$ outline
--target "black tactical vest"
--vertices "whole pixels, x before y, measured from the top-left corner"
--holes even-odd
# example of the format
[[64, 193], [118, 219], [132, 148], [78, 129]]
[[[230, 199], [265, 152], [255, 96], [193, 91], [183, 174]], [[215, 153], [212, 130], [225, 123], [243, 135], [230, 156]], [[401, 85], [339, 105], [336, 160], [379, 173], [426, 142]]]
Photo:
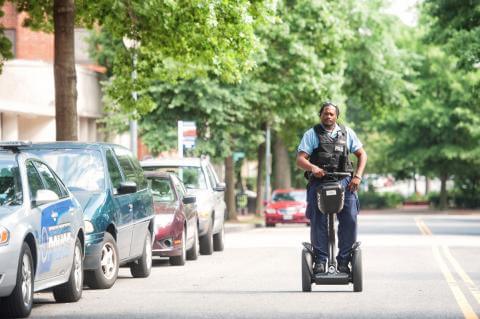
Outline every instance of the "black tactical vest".
[[349, 158], [349, 152], [347, 142], [347, 133], [344, 126], [340, 124], [340, 130], [335, 138], [330, 137], [329, 132], [326, 131], [320, 123], [313, 128], [319, 140], [319, 146], [315, 149], [313, 151], [309, 159], [311, 163], [329, 172], [353, 172], [353, 165]]

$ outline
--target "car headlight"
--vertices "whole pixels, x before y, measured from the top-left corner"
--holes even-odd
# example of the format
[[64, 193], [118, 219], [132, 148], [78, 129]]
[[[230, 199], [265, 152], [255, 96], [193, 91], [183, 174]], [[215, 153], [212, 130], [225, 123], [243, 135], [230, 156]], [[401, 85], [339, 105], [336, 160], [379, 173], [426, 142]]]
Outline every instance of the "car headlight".
[[155, 216], [155, 225], [156, 229], [165, 227], [172, 223], [174, 219], [175, 214], [160, 214]]
[[209, 218], [210, 216], [210, 211], [206, 210], [204, 211], [200, 211], [198, 212], [198, 216], [201, 218]]
[[268, 214], [276, 214], [276, 210], [272, 208], [267, 208], [265, 212]]
[[93, 233], [94, 231], [94, 227], [93, 225], [90, 221], [86, 220], [84, 221], [85, 227], [85, 232], [86, 234]]
[[10, 237], [9, 235], [9, 231], [4, 227], [0, 226], [0, 246], [5, 245], [7, 245], [9, 241]]

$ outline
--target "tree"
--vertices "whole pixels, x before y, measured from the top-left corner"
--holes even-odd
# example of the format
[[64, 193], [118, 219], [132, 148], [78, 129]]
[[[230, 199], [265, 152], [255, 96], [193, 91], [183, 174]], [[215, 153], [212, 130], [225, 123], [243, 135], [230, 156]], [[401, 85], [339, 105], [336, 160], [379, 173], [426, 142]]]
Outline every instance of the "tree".
[[459, 0], [446, 0], [442, 1], [426, 0], [423, 5], [424, 18], [425, 22], [430, 24], [430, 30], [428, 39], [439, 45], [445, 45], [448, 50], [453, 53], [459, 58], [458, 65], [466, 70], [472, 70], [476, 68], [480, 68], [480, 0], [474, 0], [467, 1]]
[[[74, 23], [90, 27], [96, 26], [104, 30], [117, 42], [126, 37], [141, 42], [141, 47], [136, 53], [138, 78], [134, 83], [131, 77], [133, 67], [130, 52], [126, 49], [114, 51], [113, 70], [114, 76], [108, 91], [115, 102], [131, 113], [136, 110], [140, 113], [150, 110], [153, 104], [148, 95], [142, 96], [138, 102], [134, 101], [130, 93], [149, 86], [152, 79], [165, 78], [172, 80], [181, 77], [203, 74], [210, 71], [229, 81], [239, 80], [241, 74], [253, 68], [252, 55], [256, 49], [256, 39], [253, 31], [256, 24], [265, 22], [274, 9], [273, 4], [262, 1], [225, 1], [199, 0], [187, 2], [161, 1], [125, 1], [103, 0], [98, 1], [50, 0], [14, 0], [18, 10], [27, 12], [29, 17], [24, 24], [35, 30], [53, 31], [55, 35], [55, 57], [54, 64], [57, 125], [57, 140], [77, 139], [76, 96], [76, 81], [74, 59]], [[0, 40], [0, 50], [4, 45], [4, 40]]]
[[387, 155], [390, 160], [395, 162], [396, 169], [409, 170], [416, 169], [426, 175], [432, 174], [440, 178], [442, 184], [441, 188], [440, 201], [441, 208], [447, 208], [447, 197], [446, 182], [450, 177], [467, 173], [474, 167], [480, 164], [480, 149], [478, 142], [480, 135], [480, 111], [477, 93], [475, 86], [480, 79], [480, 72], [468, 72], [459, 71], [456, 66], [456, 59], [448, 55], [438, 47], [423, 47], [422, 51], [426, 54], [418, 70], [418, 93], [411, 102], [411, 106], [398, 112], [397, 117], [393, 117], [388, 120], [384, 131], [389, 132], [394, 142], [387, 149]]
[[[0, 74], [2, 71], [3, 64], [5, 59], [8, 59], [12, 57], [12, 53], [11, 51], [12, 45], [11, 43], [5, 35], [4, 30], [2, 25], [0, 25]], [[4, 6], [5, 1], [4, 0], [0, 0], [0, 8]], [[0, 18], [4, 16], [4, 12], [0, 10]]]

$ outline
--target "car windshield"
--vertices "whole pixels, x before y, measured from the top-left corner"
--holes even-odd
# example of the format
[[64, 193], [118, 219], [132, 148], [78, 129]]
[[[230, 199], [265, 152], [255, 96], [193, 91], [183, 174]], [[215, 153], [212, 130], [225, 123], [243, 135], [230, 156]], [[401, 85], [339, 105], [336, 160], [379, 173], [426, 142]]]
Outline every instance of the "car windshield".
[[147, 180], [150, 187], [152, 191], [153, 199], [156, 202], [173, 202], [175, 199], [174, 193], [169, 179], [164, 178], [148, 177]]
[[184, 183], [185, 187], [195, 189], [207, 189], [206, 180], [201, 167], [188, 166], [176, 167], [161, 167], [143, 168], [146, 170], [151, 170], [169, 172], [175, 173], [180, 179]]
[[23, 201], [23, 195], [18, 165], [16, 161], [12, 159], [0, 159], [0, 206], [6, 206], [21, 205]]
[[49, 164], [52, 168], [59, 176], [71, 191], [87, 191], [96, 192], [105, 190], [105, 173], [101, 153], [96, 150], [74, 149], [39, 149], [30, 151], [35, 154]]
[[272, 201], [276, 202], [287, 201], [293, 201], [302, 202], [306, 201], [306, 191], [293, 191], [291, 192], [284, 192], [274, 193], [272, 199]]

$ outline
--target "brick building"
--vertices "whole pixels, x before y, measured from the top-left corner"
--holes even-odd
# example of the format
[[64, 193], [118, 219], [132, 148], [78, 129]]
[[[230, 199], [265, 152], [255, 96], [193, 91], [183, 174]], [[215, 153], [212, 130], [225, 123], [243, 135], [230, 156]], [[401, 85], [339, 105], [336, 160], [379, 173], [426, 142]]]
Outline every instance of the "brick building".
[[[0, 140], [30, 140], [35, 142], [55, 140], [55, 100], [53, 67], [54, 47], [54, 35], [41, 32], [35, 32], [22, 26], [26, 14], [17, 12], [14, 5], [8, 2], [2, 7], [5, 14], [0, 20], [6, 35], [11, 41], [14, 58], [5, 62], [0, 78]], [[99, 79], [101, 75], [101, 69], [90, 60], [88, 54], [88, 48], [85, 39], [89, 32], [82, 29], [75, 29], [75, 55], [77, 78], [77, 90], [78, 136], [80, 141], [93, 141], [102, 140], [98, 129], [97, 121], [102, 115], [102, 100]], [[114, 139], [117, 143], [128, 145], [128, 135]]]

